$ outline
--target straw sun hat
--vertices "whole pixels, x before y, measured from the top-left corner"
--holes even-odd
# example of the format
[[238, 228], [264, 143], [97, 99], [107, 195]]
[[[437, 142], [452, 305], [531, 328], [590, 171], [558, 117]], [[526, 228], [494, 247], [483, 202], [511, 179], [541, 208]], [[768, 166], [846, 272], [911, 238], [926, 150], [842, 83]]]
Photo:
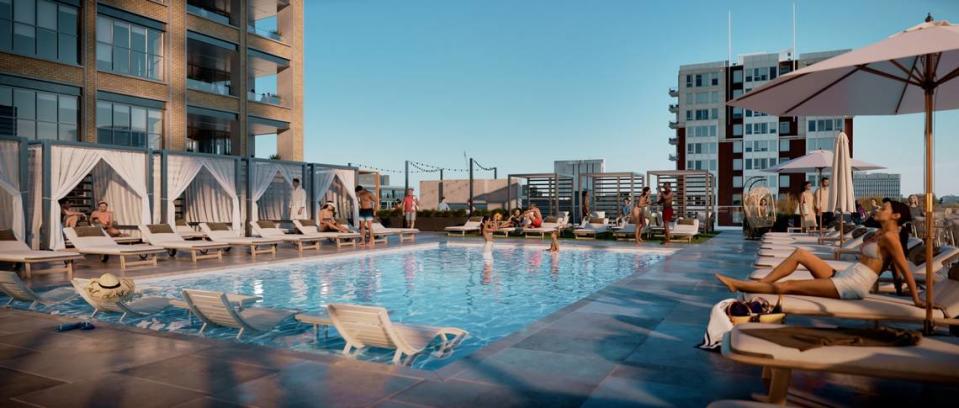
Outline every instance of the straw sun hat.
[[119, 279], [111, 273], [105, 273], [98, 278], [90, 280], [86, 288], [91, 297], [102, 300], [120, 300], [134, 293], [135, 285], [132, 279], [125, 278]]

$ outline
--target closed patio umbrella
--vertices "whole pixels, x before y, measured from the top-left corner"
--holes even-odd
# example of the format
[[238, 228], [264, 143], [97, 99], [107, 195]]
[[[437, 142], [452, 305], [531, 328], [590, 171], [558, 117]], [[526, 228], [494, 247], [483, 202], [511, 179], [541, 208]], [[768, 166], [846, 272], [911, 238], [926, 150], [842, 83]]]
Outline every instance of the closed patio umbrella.
[[840, 132], [836, 139], [834, 150], [834, 156], [831, 169], [833, 177], [832, 183], [829, 187], [828, 194], [828, 199], [826, 211], [828, 211], [840, 214], [840, 247], [844, 240], [844, 233], [843, 228], [845, 223], [842, 219], [842, 214], [855, 211], [855, 197], [853, 188], [852, 171], [852, 160], [850, 156], [848, 139], [845, 133]]
[[[786, 74], [757, 88], [728, 104], [780, 116], [875, 115], [893, 115], [923, 112], [925, 120], [924, 144], [925, 156], [925, 213], [928, 226], [925, 230], [926, 259], [932, 259], [933, 229], [933, 111], [959, 108], [959, 51], [959, 27], [944, 21], [934, 21], [930, 15], [923, 23], [895, 34], [879, 42]], [[927, 281], [926, 330], [932, 330], [933, 278]], [[926, 276], [933, 277], [932, 263], [926, 262]]]

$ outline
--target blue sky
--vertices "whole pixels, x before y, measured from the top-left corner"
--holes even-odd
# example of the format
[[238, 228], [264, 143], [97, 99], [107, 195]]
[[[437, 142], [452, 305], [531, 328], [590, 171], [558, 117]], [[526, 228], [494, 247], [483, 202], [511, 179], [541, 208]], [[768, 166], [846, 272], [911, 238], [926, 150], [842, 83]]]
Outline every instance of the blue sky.
[[[499, 174], [552, 171], [552, 160], [606, 158], [608, 171], [644, 171], [674, 167], [667, 157], [674, 149], [667, 142], [670, 121], [668, 88], [676, 86], [679, 65], [721, 60], [727, 56], [727, 10], [733, 13], [733, 54], [783, 51], [791, 46], [791, 1], [638, 1], [494, 0], [472, 1], [424, 0], [306, 0], [305, 33], [305, 160], [332, 163], [358, 163], [399, 170], [407, 159], [453, 168], [465, 168], [464, 152], [487, 166], [499, 166]], [[798, 0], [797, 47], [800, 53], [864, 46], [922, 21], [928, 11], [940, 19], [959, 22], [959, 2], [947, 0], [875, 1]], [[855, 122], [855, 156], [903, 174], [904, 194], [922, 190], [922, 116], [910, 115], [897, 117], [858, 117]], [[959, 111], [936, 113], [938, 194], [958, 193], [959, 148], [955, 130], [959, 125]], [[391, 175], [393, 185], [403, 185], [402, 175]]]

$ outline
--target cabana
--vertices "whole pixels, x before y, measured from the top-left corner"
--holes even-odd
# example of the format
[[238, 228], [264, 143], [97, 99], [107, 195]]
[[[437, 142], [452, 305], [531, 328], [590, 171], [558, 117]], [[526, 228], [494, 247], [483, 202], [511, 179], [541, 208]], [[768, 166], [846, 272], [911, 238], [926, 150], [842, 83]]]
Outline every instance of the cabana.
[[27, 186], [29, 185], [28, 146], [25, 140], [17, 138], [0, 137], [0, 210], [0, 230], [10, 229], [19, 241], [27, 242], [27, 232], [25, 219], [24, 204], [28, 199]]
[[[289, 212], [293, 178], [299, 179], [301, 187], [308, 189], [310, 185], [306, 183], [303, 176], [306, 172], [307, 163], [259, 159], [248, 159], [249, 205], [249, 213], [247, 217], [250, 221], [256, 221], [260, 219], [275, 220], [288, 220], [292, 218]], [[311, 195], [307, 194], [308, 200]]]
[[43, 240], [50, 249], [65, 249], [60, 201], [65, 198], [90, 175], [90, 192], [85, 189], [84, 194], [90, 193], [91, 202], [107, 201], [118, 225], [138, 225], [151, 223], [152, 160], [148, 160], [148, 151], [144, 149], [126, 148], [57, 141], [42, 141], [42, 211], [44, 236]]
[[[654, 192], [658, 194], [658, 189], [665, 183], [670, 183], [674, 196], [674, 209], [676, 217], [699, 219], [702, 227], [706, 231], [712, 231], [715, 217], [715, 178], [709, 171], [699, 170], [659, 170], [647, 172], [646, 180], [650, 185]], [[656, 184], [652, 183], [652, 177], [656, 177]]]
[[313, 219], [318, 220], [320, 207], [327, 201], [332, 201], [338, 212], [338, 216], [342, 217], [348, 214], [353, 222], [358, 219], [359, 205], [355, 191], [357, 168], [324, 164], [312, 164]]
[[155, 212], [154, 217], [155, 221], [175, 226], [178, 219], [194, 224], [202, 222], [219, 222], [232, 224], [233, 231], [243, 231], [243, 219], [241, 211], [241, 200], [238, 190], [238, 171], [241, 161], [239, 157], [182, 152], [169, 152], [163, 151], [158, 156], [160, 172], [157, 182], [160, 189], [160, 210]]
[[606, 173], [580, 173], [578, 185], [582, 186], [591, 185], [590, 198], [590, 203], [584, 203], [576, 199], [576, 210], [573, 218], [578, 222], [586, 204], [591, 212], [601, 211], [605, 212], [607, 218], [628, 215], [622, 213], [622, 198], [628, 196], [634, 199], [641, 194], [645, 180], [643, 175], [631, 172], [610, 172]]
[[[564, 211], [573, 213], [573, 177], [563, 175], [556, 173], [536, 173], [534, 174], [510, 174], [507, 178], [507, 186], [511, 186], [513, 178], [526, 179], [525, 197], [525, 206], [522, 197], [517, 197], [520, 206], [527, 207], [531, 204], [536, 204], [544, 215], [552, 215], [559, 216]], [[507, 196], [508, 210], [512, 212], [512, 189], [507, 189]], [[523, 188], [519, 194], [523, 195]]]

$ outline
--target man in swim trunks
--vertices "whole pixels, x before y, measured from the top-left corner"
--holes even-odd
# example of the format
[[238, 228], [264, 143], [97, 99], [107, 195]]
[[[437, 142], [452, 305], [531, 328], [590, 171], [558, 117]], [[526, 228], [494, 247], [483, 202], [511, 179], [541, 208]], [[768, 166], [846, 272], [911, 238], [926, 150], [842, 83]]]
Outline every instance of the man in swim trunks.
[[402, 203], [402, 207], [405, 221], [407, 225], [407, 228], [415, 228], [416, 212], [419, 206], [419, 202], [413, 193], [415, 191], [410, 187], [407, 191]]
[[379, 199], [371, 192], [358, 185], [355, 189], [359, 205], [359, 217], [358, 222], [360, 227], [361, 241], [361, 245], [367, 245], [367, 232], [369, 232], [369, 239], [368, 243], [371, 248], [375, 246], [375, 240], [373, 239], [372, 224], [374, 220], [374, 215], [379, 206]]
[[104, 201], [100, 201], [96, 210], [92, 212], [89, 218], [92, 225], [101, 227], [112, 237], [119, 237], [123, 235], [117, 227], [113, 212], [108, 210], [108, 203]]

